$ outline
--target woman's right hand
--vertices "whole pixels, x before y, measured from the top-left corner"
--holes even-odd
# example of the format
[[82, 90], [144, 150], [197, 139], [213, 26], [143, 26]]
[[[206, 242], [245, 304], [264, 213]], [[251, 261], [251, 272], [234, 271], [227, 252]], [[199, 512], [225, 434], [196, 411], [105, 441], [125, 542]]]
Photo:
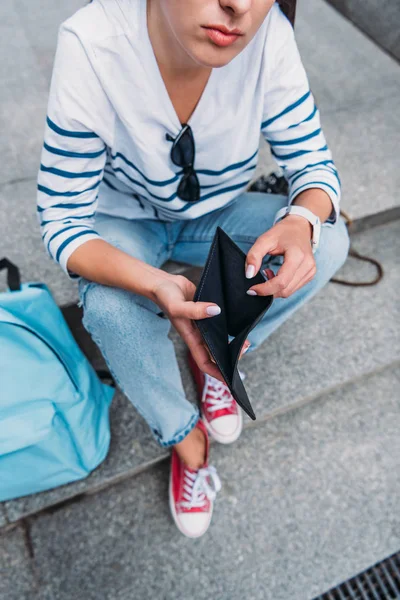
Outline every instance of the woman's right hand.
[[[155, 301], [169, 319], [187, 345], [194, 359], [201, 370], [222, 382], [224, 381], [219, 369], [212, 358], [199, 331], [192, 320], [211, 318], [220, 313], [220, 308], [215, 303], [207, 302], [193, 301], [196, 288], [195, 284], [182, 275], [171, 275], [168, 279], [164, 279], [157, 284], [153, 290]], [[207, 314], [207, 309], [213, 309], [214, 315]]]

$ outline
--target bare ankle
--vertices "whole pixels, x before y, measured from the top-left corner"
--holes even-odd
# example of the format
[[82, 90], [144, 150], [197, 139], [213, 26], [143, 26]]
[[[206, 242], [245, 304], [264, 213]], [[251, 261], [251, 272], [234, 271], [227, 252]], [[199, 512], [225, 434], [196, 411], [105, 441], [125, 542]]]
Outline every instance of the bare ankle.
[[174, 446], [181, 460], [192, 470], [197, 470], [203, 466], [206, 458], [206, 440], [205, 435], [199, 428], [195, 428], [179, 443]]

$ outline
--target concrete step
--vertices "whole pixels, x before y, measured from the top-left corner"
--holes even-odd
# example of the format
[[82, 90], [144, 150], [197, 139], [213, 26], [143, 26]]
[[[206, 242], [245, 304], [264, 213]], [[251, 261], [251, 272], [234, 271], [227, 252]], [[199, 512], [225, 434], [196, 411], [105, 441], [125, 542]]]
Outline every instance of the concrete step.
[[[399, 322], [398, 292], [400, 275], [397, 257], [400, 252], [400, 221], [354, 235], [354, 245], [357, 250], [375, 257], [384, 264], [385, 278], [374, 288], [349, 288], [331, 283], [278, 330], [253, 354], [245, 355], [241, 361], [241, 368], [246, 374], [245, 386], [257, 416], [254, 426], [261, 426], [273, 417], [319, 398], [323, 398], [331, 390], [375, 372], [400, 359], [400, 338], [395, 324]], [[126, 398], [118, 394], [112, 406], [112, 441], [109, 455], [103, 464], [86, 480], [39, 494], [4, 503], [7, 518], [10, 523], [83, 493], [93, 493], [140, 472], [166, 457], [167, 453], [154, 442], [143, 420], [137, 414]], [[173, 337], [187, 398], [194, 402], [196, 397], [194, 383], [187, 364], [185, 346], [174, 332]], [[354, 279], [364, 280], [374, 275], [369, 268], [350, 258], [339, 275]], [[245, 416], [246, 427], [252, 424]]]
[[[295, 28], [298, 45], [321, 116], [322, 126], [341, 177], [343, 195], [342, 206], [355, 220], [395, 208], [400, 215], [400, 200], [398, 192], [400, 181], [400, 173], [397, 167], [397, 141], [400, 135], [400, 115], [397, 108], [400, 91], [400, 64], [392, 58], [331, 6], [322, 0], [299, 0]], [[254, 180], [261, 174], [277, 168], [268, 146], [264, 145], [258, 167], [254, 175]]]
[[384, 0], [378, 4], [373, 0], [328, 0], [334, 6], [366, 33], [382, 47], [400, 61], [400, 37], [399, 33], [400, 17], [400, 3], [389, 0]]
[[6, 514], [5, 509], [4, 507], [0, 505], [0, 530], [3, 526], [4, 528], [7, 524]]
[[[167, 502], [168, 463], [164, 462], [155, 468], [96, 495], [28, 521], [24, 527], [4, 534], [0, 543], [0, 555], [8, 567], [3, 576], [3, 598], [9, 600], [28, 598], [29, 586], [37, 586], [39, 600], [83, 600], [149, 598], [172, 600], [178, 598], [236, 600], [309, 600], [398, 550], [400, 543], [400, 522], [397, 507], [400, 488], [398, 457], [400, 452], [399, 363], [395, 367], [339, 388], [322, 399], [268, 421], [261, 427], [249, 427], [233, 446], [213, 445], [210, 458], [222, 479], [222, 489], [216, 500], [213, 522], [205, 537], [195, 541], [183, 537], [172, 522]], [[29, 561], [23, 543], [24, 535], [32, 556]]]
[[0, 184], [21, 178], [36, 177], [40, 162], [40, 153], [43, 137], [51, 72], [57, 40], [58, 25], [84, 4], [84, 0], [73, 0], [67, 3], [53, 3], [43, 0], [36, 1], [34, 10], [27, 0], [2, 0], [0, 8], [0, 76], [1, 98], [0, 127], [2, 134], [0, 138], [0, 150], [2, 158], [0, 169]]

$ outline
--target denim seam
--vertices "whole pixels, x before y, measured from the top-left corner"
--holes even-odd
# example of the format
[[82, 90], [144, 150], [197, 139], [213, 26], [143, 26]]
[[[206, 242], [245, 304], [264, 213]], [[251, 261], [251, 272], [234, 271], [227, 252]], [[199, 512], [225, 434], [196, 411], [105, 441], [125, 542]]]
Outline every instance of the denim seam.
[[[171, 248], [168, 247], [166, 248], [161, 247], [157, 254], [155, 259], [155, 263], [158, 264], [158, 260], [162, 254], [165, 249], [167, 253], [167, 255]], [[165, 262], [167, 261], [162, 261]]]
[[[156, 427], [151, 418], [148, 418], [143, 410], [138, 408], [138, 406], [132, 401], [130, 399], [114, 370], [111, 368], [109, 358], [102, 345], [100, 340], [93, 333], [91, 329], [88, 325], [84, 315], [83, 322], [84, 326], [90, 334], [93, 340], [98, 346], [102, 354], [113, 377], [119, 388], [131, 402], [135, 409], [147, 423], [152, 433], [154, 438], [159, 445], [163, 447], [168, 447], [180, 442], [185, 438], [195, 426], [199, 417], [199, 411], [197, 410], [184, 430], [178, 433], [172, 441], [163, 442], [161, 437]], [[85, 294], [86, 296], [86, 291], [91, 286], [93, 282], [90, 283], [85, 290]]]
[[[107, 354], [103, 348], [101, 343], [99, 339], [93, 333], [90, 328], [87, 324], [83, 323], [85, 327], [90, 334], [92, 338], [98, 346], [100, 350], [115, 381], [120, 389], [125, 395], [129, 400], [129, 396], [126, 392], [118, 377], [110, 365], [110, 362]], [[142, 416], [149, 425], [152, 431], [156, 428], [151, 419], [147, 418], [141, 409], [138, 409], [137, 405], [130, 401], [140, 415]]]
[[87, 283], [83, 285], [82, 293], [81, 294], [81, 298], [80, 298], [78, 303], [78, 307], [84, 307], [85, 298], [88, 291], [95, 283], [95, 282], [87, 280]]

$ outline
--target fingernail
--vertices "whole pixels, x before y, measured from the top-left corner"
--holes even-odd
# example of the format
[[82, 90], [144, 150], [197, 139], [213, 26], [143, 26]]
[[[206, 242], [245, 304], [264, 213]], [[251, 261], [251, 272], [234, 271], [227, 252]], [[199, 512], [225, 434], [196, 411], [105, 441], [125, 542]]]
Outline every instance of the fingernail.
[[254, 296], [258, 295], [256, 294], [258, 293], [254, 290], [247, 290], [247, 292], [245, 292], [249, 295]]
[[215, 316], [221, 313], [221, 308], [218, 306], [208, 306], [206, 310], [207, 314], [211, 316]]
[[255, 269], [254, 265], [248, 265], [246, 271], [246, 278], [253, 278], [255, 273]]
[[252, 344], [248, 344], [248, 346], [244, 349], [243, 354], [247, 352], [251, 345]]

